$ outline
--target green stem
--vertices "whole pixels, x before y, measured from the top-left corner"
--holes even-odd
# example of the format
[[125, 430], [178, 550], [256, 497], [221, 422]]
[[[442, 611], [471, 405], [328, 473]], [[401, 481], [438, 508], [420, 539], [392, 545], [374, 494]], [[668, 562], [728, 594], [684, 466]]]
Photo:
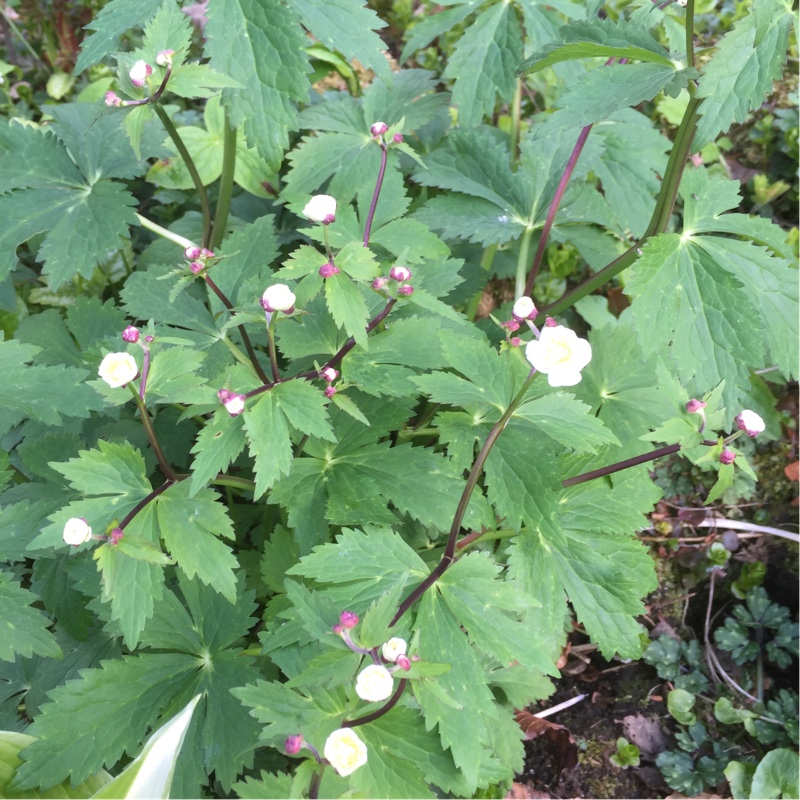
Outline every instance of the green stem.
[[279, 371], [275, 341], [275, 323], [278, 312], [273, 312], [270, 316], [269, 324], [267, 325], [268, 343], [269, 358], [274, 382], [277, 383], [281, 380]]
[[511, 159], [511, 167], [512, 171], [516, 171], [517, 166], [519, 159], [519, 149], [521, 121], [522, 77], [517, 77], [516, 84], [511, 106], [511, 139], [510, 143]]
[[688, 0], [686, 8], [685, 24], [686, 46], [687, 63], [689, 67], [695, 67], [694, 48], [694, 8], [695, 0]]
[[155, 455], [160, 468], [168, 481], [176, 481], [177, 477], [168, 462], [157, 438], [152, 421], [147, 410], [144, 402], [134, 387], [130, 384], [128, 384], [139, 408], [140, 416], [149, 441]]
[[194, 242], [178, 234], [174, 233], [152, 221], [137, 213], [135, 216], [141, 225], [146, 229], [174, 243], [184, 249], [196, 246]]
[[222, 340], [226, 345], [236, 360], [247, 367], [257, 375], [261, 379], [255, 366], [251, 361], [227, 336], [223, 336]]
[[9, 27], [31, 55], [35, 61], [42, 65], [43, 62], [41, 58], [32, 47], [13, 20], [9, 18], [4, 9], [1, 13], [2, 13]]
[[[470, 320], [474, 321], [483, 295], [483, 288], [472, 296], [465, 309], [465, 314]], [[488, 273], [491, 269], [494, 258], [498, 248], [497, 244], [493, 244], [485, 249], [481, 259], [480, 266]]]
[[152, 103], [155, 111], [185, 164], [194, 184], [200, 204], [203, 218], [203, 247], [209, 248], [211, 236], [211, 219], [210, 206], [207, 193], [193, 160], [171, 119], [160, 103]]
[[529, 256], [530, 244], [534, 229], [530, 224], [525, 230], [522, 236], [521, 240], [517, 266], [515, 285], [515, 298], [519, 298], [525, 294]]
[[220, 180], [219, 193], [214, 221], [210, 247], [211, 250], [216, 250], [222, 242], [225, 234], [229, 212], [233, 186], [236, 161], [236, 151], [237, 129], [231, 127], [226, 113], [224, 128], [223, 155], [222, 171]]
[[247, 479], [234, 476], [230, 476], [225, 474], [219, 474], [216, 478], [210, 481], [211, 485], [229, 487], [253, 491], [256, 485], [255, 482]]
[[457, 507], [449, 533], [444, 553], [437, 567], [403, 600], [388, 627], [393, 627], [405, 613], [441, 576], [454, 561], [458, 535], [472, 494], [483, 471], [484, 466], [490, 452], [511, 417], [520, 404], [537, 374], [534, 372], [529, 376], [498, 421], [494, 424], [473, 464]]

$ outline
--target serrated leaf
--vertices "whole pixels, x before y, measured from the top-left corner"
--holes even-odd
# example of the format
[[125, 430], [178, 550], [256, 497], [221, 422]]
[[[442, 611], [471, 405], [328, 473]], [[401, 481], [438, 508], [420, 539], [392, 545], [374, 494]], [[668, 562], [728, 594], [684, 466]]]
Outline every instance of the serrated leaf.
[[208, 482], [220, 472], [224, 472], [242, 451], [247, 443], [240, 418], [232, 417], [224, 408], [217, 410], [212, 418], [201, 430], [191, 451], [195, 456], [192, 466], [192, 476], [189, 497], [193, 497], [199, 491], [206, 486]]
[[228, 546], [219, 540], [218, 536], [233, 538], [233, 527], [224, 506], [218, 502], [218, 495], [210, 489], [202, 489], [190, 498], [188, 484], [184, 481], [172, 486], [156, 498], [155, 505], [161, 536], [180, 569], [190, 579], [196, 575], [203, 583], [220, 593], [232, 603], [236, 600], [236, 579], [233, 570], [238, 567], [238, 562]]
[[10, 573], [0, 569], [0, 626], [4, 634], [0, 637], [0, 660], [13, 662], [17, 655], [30, 659], [34, 654], [54, 658], [62, 658], [62, 653], [53, 634], [48, 629], [51, 621], [39, 610], [30, 606], [39, 600], [35, 595], [14, 581]]
[[699, 85], [697, 96], [704, 99], [699, 110], [700, 118], [692, 146], [693, 152], [697, 152], [707, 143], [714, 140], [718, 134], [726, 132], [733, 122], [744, 122], [748, 113], [758, 108], [766, 96], [772, 89], [773, 81], [779, 79], [787, 56], [787, 44], [792, 25], [793, 13], [791, 6], [780, 0], [756, 0], [749, 14], [736, 22], [720, 42], [714, 55], [705, 67]]
[[408, 37], [400, 57], [400, 63], [405, 62], [413, 53], [426, 46], [436, 38], [452, 29], [460, 23], [480, 5], [480, 0], [467, 0], [467, 2], [457, 6], [444, 9], [436, 14], [423, 16], [405, 31]]
[[292, 463], [292, 450], [287, 419], [279, 404], [278, 397], [268, 390], [256, 402], [248, 404], [243, 414], [244, 428], [249, 445], [250, 456], [255, 460], [254, 467], [256, 479], [255, 498], [259, 497], [278, 480], [279, 476], [288, 474]]
[[329, 441], [335, 442], [336, 438], [328, 418], [326, 398], [320, 389], [304, 379], [280, 383], [271, 390], [274, 394], [281, 409], [292, 426], [303, 433]]
[[339, 328], [343, 329], [361, 346], [366, 348], [368, 344], [368, 334], [366, 330], [366, 326], [369, 320], [369, 309], [358, 285], [342, 275], [336, 275], [325, 281], [325, 294], [328, 310]]
[[607, 119], [615, 112], [654, 98], [662, 90], [676, 91], [684, 86], [695, 73], [688, 69], [677, 70], [673, 67], [650, 63], [635, 63], [622, 65], [617, 64], [592, 70], [576, 85], [567, 89], [557, 101], [558, 109], [532, 128], [532, 135], [536, 140], [546, 138], [557, 131], [579, 128]]
[[624, 20], [615, 21], [607, 18], [572, 22], [560, 28], [558, 41], [550, 44], [545, 48], [526, 59], [518, 69], [518, 74], [531, 74], [563, 61], [590, 57], [625, 58], [650, 62], [673, 68], [674, 64], [669, 55], [647, 31], [637, 23]]
[[236, 127], [243, 124], [247, 139], [257, 147], [261, 155], [273, 166], [277, 166], [289, 144], [288, 131], [296, 128], [295, 102], [306, 101], [308, 89], [308, 57], [303, 49], [306, 41], [291, 10], [276, 0], [223, 0], [208, 8], [205, 30], [207, 50], [214, 70], [238, 81], [245, 88], [223, 90], [223, 103], [229, 112], [231, 124]]
[[359, 642], [362, 647], [370, 648], [380, 646], [390, 638], [390, 632], [389, 625], [402, 599], [410, 575], [406, 572], [401, 575], [397, 583], [387, 592], [372, 604], [364, 616], [359, 629]]
[[501, 3], [489, 7], [478, 15], [459, 40], [442, 77], [455, 79], [452, 101], [458, 109], [460, 123], [466, 128], [479, 124], [484, 116], [492, 113], [498, 96], [503, 100], [510, 100], [515, 88], [515, 71], [522, 57], [522, 32], [513, 7], [507, 3]]
[[174, 563], [172, 559], [166, 554], [159, 547], [149, 540], [142, 537], [131, 535], [125, 535], [113, 546], [121, 553], [134, 559], [156, 565], [163, 566]]

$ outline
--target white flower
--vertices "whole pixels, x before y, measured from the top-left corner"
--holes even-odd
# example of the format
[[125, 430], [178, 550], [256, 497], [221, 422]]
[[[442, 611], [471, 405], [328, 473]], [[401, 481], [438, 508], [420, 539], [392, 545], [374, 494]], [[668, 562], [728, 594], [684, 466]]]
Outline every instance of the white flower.
[[393, 679], [391, 673], [383, 666], [372, 664], [361, 671], [357, 678], [356, 685], [356, 692], [360, 698], [368, 702], [379, 702], [385, 700], [393, 693]]
[[365, 744], [352, 729], [345, 728], [333, 731], [328, 737], [324, 746], [323, 754], [340, 776], [345, 777], [352, 773], [367, 762], [367, 749]]
[[333, 197], [326, 195], [316, 195], [307, 203], [302, 212], [305, 217], [312, 221], [327, 224], [334, 222], [337, 204]]
[[382, 645], [382, 655], [385, 660], [391, 662], [396, 662], [398, 657], [406, 654], [407, 648], [407, 644], [405, 640], [397, 637], [393, 637]]
[[267, 288], [262, 295], [261, 304], [264, 309], [269, 312], [292, 312], [296, 299], [295, 295], [286, 284], [276, 284]]
[[125, 353], [109, 353], [103, 359], [99, 367], [98, 371], [100, 378], [106, 382], [110, 387], [115, 388], [124, 386], [136, 377], [138, 373], [138, 368], [135, 360], [132, 355]]
[[143, 60], [138, 60], [134, 65], [129, 72], [129, 77], [133, 85], [137, 87], [143, 87], [146, 81], [146, 78], [152, 74], [152, 67]]
[[223, 405], [231, 416], [237, 416], [244, 411], [246, 403], [246, 399], [244, 395], [232, 393], [223, 401]]
[[537, 310], [531, 298], [526, 296], [522, 296], [515, 301], [512, 311], [512, 316], [519, 321], [530, 319], [534, 319], [537, 313]]
[[72, 546], [78, 546], [90, 540], [93, 531], [84, 518], [70, 518], [65, 524], [62, 536], [65, 543]]
[[575, 332], [563, 326], [544, 327], [538, 340], [530, 341], [526, 347], [526, 358], [535, 369], [547, 375], [550, 386], [573, 386], [581, 381], [580, 371], [590, 362], [592, 355], [591, 346], [588, 341], [578, 338]]
[[763, 419], [755, 412], [751, 410], [743, 410], [735, 419], [737, 426], [740, 430], [745, 431], [751, 438], [755, 438], [758, 434], [764, 431], [766, 426]]

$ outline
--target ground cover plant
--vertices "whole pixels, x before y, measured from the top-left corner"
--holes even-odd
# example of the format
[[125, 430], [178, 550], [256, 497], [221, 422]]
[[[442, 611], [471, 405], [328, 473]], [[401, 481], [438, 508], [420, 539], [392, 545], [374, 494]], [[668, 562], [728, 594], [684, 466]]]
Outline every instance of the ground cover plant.
[[[780, 0], [755, 0], [718, 13], [708, 4], [466, 3], [373, 10], [355, 0], [212, 0], [206, 6], [166, 0], [112, 0], [105, 3], [3, 11], [5, 120], [0, 125], [0, 299], [2, 310], [0, 597], [0, 751], [7, 797], [50, 790], [84, 796], [122, 791], [171, 730], [178, 755], [167, 791], [174, 797], [467, 797], [501, 791], [524, 766], [523, 734], [514, 712], [552, 693], [561, 649], [574, 620], [606, 658], [638, 659], [647, 648], [642, 599], [658, 585], [651, 555], [634, 536], [661, 495], [652, 462], [679, 453], [710, 478], [709, 503], [756, 476], [749, 462], [755, 441], [780, 435], [774, 392], [798, 374], [796, 239], [769, 218], [739, 212], [739, 186], [719, 164], [720, 137], [760, 108], [795, 47], [791, 7]], [[792, 791], [792, 742], [781, 737], [769, 766], [778, 792]], [[725, 774], [735, 791], [751, 791], [753, 765], [741, 760]], [[770, 181], [757, 187], [762, 208], [788, 192]], [[656, 103], [675, 123], [662, 131], [646, 112]], [[485, 315], [486, 287], [510, 287]], [[624, 740], [616, 760], [625, 767], [637, 757]]]

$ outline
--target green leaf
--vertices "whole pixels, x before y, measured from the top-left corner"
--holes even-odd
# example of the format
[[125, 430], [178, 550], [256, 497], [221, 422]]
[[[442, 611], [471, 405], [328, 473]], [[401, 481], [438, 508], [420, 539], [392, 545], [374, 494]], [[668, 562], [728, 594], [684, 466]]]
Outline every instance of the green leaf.
[[515, 71], [522, 57], [522, 32], [513, 7], [507, 3], [501, 3], [489, 7], [477, 17], [458, 42], [442, 77], [455, 80], [452, 101], [458, 109], [459, 120], [462, 126], [469, 127], [479, 124], [485, 115], [492, 113], [497, 97], [507, 101], [511, 99], [516, 85]]
[[767, 753], [757, 766], [752, 779], [750, 798], [791, 798], [798, 795], [798, 769], [797, 754], [791, 750], [784, 748], [778, 748]]
[[328, 310], [339, 328], [344, 329], [348, 335], [354, 338], [357, 344], [365, 348], [368, 346], [368, 336], [366, 328], [370, 315], [365, 299], [358, 285], [342, 275], [335, 275], [325, 281], [325, 293]]
[[292, 463], [292, 450], [287, 419], [280, 406], [277, 395], [269, 391], [260, 396], [256, 403], [248, 404], [242, 416], [244, 421], [244, 429], [248, 439], [250, 456], [254, 459], [254, 466], [256, 477], [255, 499], [259, 497], [278, 480], [279, 476], [288, 474]]
[[383, 53], [385, 45], [376, 32], [386, 25], [374, 11], [357, 0], [328, 0], [324, 3], [317, 3], [312, 0], [289, 0], [289, 4], [298, 14], [306, 28], [321, 42], [333, 51], [340, 51], [349, 60], [355, 58], [366, 67], [371, 69], [380, 77], [386, 80], [390, 75], [388, 64]]
[[451, 30], [465, 19], [481, 4], [479, 0], [469, 0], [463, 4], [444, 9], [433, 15], [423, 15], [406, 32], [408, 37], [399, 60], [403, 63], [418, 50], [425, 47], [436, 38]]
[[13, 662], [17, 655], [30, 659], [35, 654], [52, 658], [62, 658], [62, 653], [53, 634], [48, 629], [51, 621], [39, 610], [31, 607], [39, 598], [13, 580], [10, 573], [0, 569], [0, 624], [3, 634], [0, 638], [0, 659]]
[[137, 560], [157, 565], [163, 566], [174, 563], [172, 559], [166, 554], [156, 545], [147, 539], [132, 535], [125, 535], [119, 540], [115, 546], [118, 552]]
[[196, 668], [196, 658], [185, 654], [148, 654], [104, 662], [100, 668], [83, 670], [79, 679], [71, 680], [50, 692], [50, 698], [28, 731], [37, 739], [21, 753], [27, 761], [18, 769], [13, 788], [23, 790], [39, 787], [45, 789], [70, 777], [73, 782], [79, 783], [98, 771], [103, 764], [113, 765], [127, 749], [133, 750], [143, 739], [148, 727], [189, 673]]
[[262, 770], [258, 779], [248, 775], [244, 781], [234, 784], [233, 788], [239, 798], [246, 800], [281, 800], [290, 796], [293, 781], [290, 773], [278, 773], [274, 775]]
[[88, 374], [86, 370], [60, 366], [31, 365], [40, 349], [36, 346], [22, 343], [16, 340], [0, 342], [0, 370], [4, 378], [0, 385], [0, 404], [7, 408], [16, 408], [25, 416], [39, 420], [50, 425], [60, 425], [65, 417], [88, 418], [91, 411], [99, 411], [104, 407], [103, 399], [84, 382]]
[[148, 397], [153, 396], [157, 397], [161, 403], [175, 403], [198, 404], [215, 402], [216, 398], [212, 388], [208, 386], [205, 378], [196, 374], [206, 357], [205, 353], [182, 346], [175, 346], [158, 350], [152, 358], [147, 381], [147, 389]]
[[143, 0], [132, 6], [127, 0], [110, 0], [86, 28], [93, 32], [84, 38], [74, 72], [77, 74], [98, 63], [111, 51], [115, 50], [122, 34], [133, 28], [141, 26], [155, 14], [162, 5], [163, 0]]
[[639, 24], [624, 20], [614, 21], [608, 18], [572, 22], [560, 28], [558, 41], [553, 42], [524, 61], [518, 70], [518, 74], [531, 74], [563, 61], [590, 57], [625, 58], [654, 63], [674, 69], [675, 65], [664, 48]]
[[246, 439], [241, 420], [237, 417], [233, 417], [222, 407], [216, 411], [211, 419], [200, 432], [191, 451], [195, 456], [192, 466], [192, 476], [189, 497], [192, 497], [220, 472], [224, 472], [243, 450], [246, 443]]
[[409, 578], [408, 573], [403, 573], [393, 588], [375, 601], [364, 616], [359, 629], [359, 642], [362, 647], [370, 648], [380, 646], [391, 637], [389, 625], [403, 598], [403, 594]]
[[308, 381], [304, 380], [295, 380], [278, 384], [272, 390], [277, 400], [278, 405], [292, 426], [301, 432], [328, 441], [335, 442], [336, 438], [328, 418], [326, 398], [321, 390]]
[[744, 122], [749, 112], [758, 108], [768, 93], [772, 91], [773, 81], [779, 79], [787, 56], [787, 44], [794, 16], [791, 5], [781, 0], [756, 0], [750, 13], [737, 21], [720, 42], [714, 55], [705, 67], [701, 78], [697, 96], [704, 99], [699, 110], [701, 116], [692, 147], [693, 152], [697, 152], [706, 144], [728, 130], [733, 122]]
[[210, 489], [203, 489], [190, 497], [187, 482], [180, 482], [172, 486], [156, 498], [155, 505], [161, 536], [180, 569], [189, 578], [196, 576], [205, 584], [221, 594], [232, 603], [236, 601], [236, 579], [234, 573], [238, 563], [230, 548], [216, 537], [234, 538], [234, 533], [232, 524], [224, 506], [218, 502], [218, 495]]
[[308, 93], [308, 58], [303, 49], [307, 41], [290, 9], [276, 0], [223, 0], [208, 9], [205, 29], [206, 47], [213, 69], [239, 82], [245, 88], [223, 90], [223, 102], [230, 116], [231, 126], [238, 127], [243, 124], [247, 139], [257, 147], [261, 155], [273, 166], [277, 166], [289, 144], [288, 132], [296, 127], [295, 103], [305, 101]]
[[724, 401], [727, 408], [737, 408], [742, 387], [748, 385], [748, 367], [763, 367], [764, 349], [762, 335], [748, 321], [755, 317], [754, 299], [742, 291], [743, 286], [703, 244], [677, 234], [661, 234], [645, 243], [642, 257], [633, 265], [625, 290], [636, 299], [631, 308], [637, 325], [639, 338], [644, 354], [668, 353], [677, 374], [686, 385], [695, 387], [695, 393], [701, 394], [726, 379]]
[[568, 88], [557, 101], [558, 109], [532, 128], [532, 137], [538, 140], [546, 138], [557, 131], [579, 128], [607, 119], [617, 111], [654, 98], [661, 91], [676, 91], [683, 87], [695, 73], [689, 69], [676, 70], [673, 66], [649, 63], [636, 63], [623, 65], [617, 64], [592, 70], [573, 87]]

